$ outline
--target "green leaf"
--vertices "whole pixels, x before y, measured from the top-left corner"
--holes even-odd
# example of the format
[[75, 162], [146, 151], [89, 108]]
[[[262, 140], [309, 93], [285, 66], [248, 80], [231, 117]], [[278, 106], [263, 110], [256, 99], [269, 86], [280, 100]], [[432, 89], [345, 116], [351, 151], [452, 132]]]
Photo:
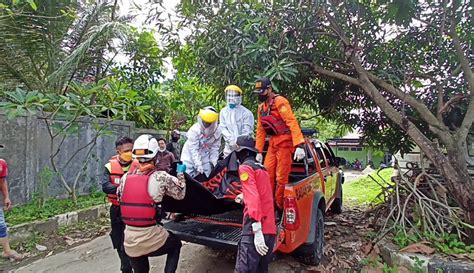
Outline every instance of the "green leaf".
[[37, 10], [37, 6], [34, 0], [27, 0], [28, 4], [29, 3], [31, 8], [35, 11]]

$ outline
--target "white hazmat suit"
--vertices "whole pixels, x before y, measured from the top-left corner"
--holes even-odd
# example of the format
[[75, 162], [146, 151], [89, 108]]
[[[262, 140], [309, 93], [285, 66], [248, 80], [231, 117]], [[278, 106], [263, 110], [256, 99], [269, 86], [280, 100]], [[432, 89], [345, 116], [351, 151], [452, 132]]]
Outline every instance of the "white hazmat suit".
[[219, 150], [221, 143], [222, 134], [221, 129], [217, 121], [212, 123], [209, 127], [205, 127], [202, 119], [198, 116], [198, 122], [196, 123], [187, 131], [186, 135], [187, 139], [182, 149], [181, 160], [186, 166], [186, 171], [190, 176], [194, 177], [203, 172], [206, 176], [209, 176], [213, 168], [217, 163], [219, 155]]
[[220, 124], [225, 141], [224, 156], [225, 158], [233, 151], [237, 148], [236, 143], [237, 137], [242, 135], [246, 135], [251, 136], [254, 130], [254, 117], [251, 111], [245, 107], [241, 105], [236, 105], [233, 109], [227, 106], [222, 109], [220, 113]]
[[222, 109], [219, 116], [220, 120], [220, 124], [225, 141], [224, 156], [225, 158], [233, 151], [237, 149], [236, 141], [239, 136], [244, 135], [252, 136], [254, 128], [254, 118], [252, 112], [243, 106], [241, 105], [242, 99], [242, 90], [237, 85], [230, 85], [225, 88], [227, 106]]

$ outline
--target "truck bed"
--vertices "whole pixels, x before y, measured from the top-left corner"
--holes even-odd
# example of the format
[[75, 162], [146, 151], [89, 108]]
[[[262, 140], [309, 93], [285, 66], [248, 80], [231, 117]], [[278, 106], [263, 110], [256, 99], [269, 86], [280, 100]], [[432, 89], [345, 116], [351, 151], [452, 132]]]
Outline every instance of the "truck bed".
[[178, 221], [171, 221], [163, 225], [165, 228], [178, 236], [181, 240], [185, 241], [217, 248], [236, 249], [241, 234], [242, 212], [241, 210], [236, 210], [223, 213], [207, 216], [197, 215], [189, 215], [184, 220]]

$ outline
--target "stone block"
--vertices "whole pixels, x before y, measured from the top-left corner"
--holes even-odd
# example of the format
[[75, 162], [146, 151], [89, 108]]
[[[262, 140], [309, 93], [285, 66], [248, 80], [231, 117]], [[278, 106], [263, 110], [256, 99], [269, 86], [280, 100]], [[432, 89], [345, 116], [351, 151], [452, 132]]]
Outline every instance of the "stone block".
[[92, 208], [85, 209], [83, 210], [77, 211], [77, 217], [78, 221], [92, 221], [96, 220], [99, 216], [99, 209], [98, 207], [94, 207]]
[[54, 217], [47, 220], [48, 221], [40, 222], [35, 222], [33, 223], [34, 229], [34, 231], [41, 232], [41, 233], [50, 234], [56, 232], [59, 226], [56, 217]]

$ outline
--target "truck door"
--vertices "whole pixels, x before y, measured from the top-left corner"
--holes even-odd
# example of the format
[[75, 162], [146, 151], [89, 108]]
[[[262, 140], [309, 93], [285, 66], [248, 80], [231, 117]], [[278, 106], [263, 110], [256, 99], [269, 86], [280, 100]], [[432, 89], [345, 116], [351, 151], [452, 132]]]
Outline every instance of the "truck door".
[[317, 142], [313, 143], [318, 156], [321, 168], [325, 181], [325, 191], [324, 193], [328, 202], [332, 198], [336, 190], [336, 187], [338, 171], [337, 166], [335, 169], [335, 165], [334, 158], [330, 154], [329, 150], [327, 149], [323, 143]]

